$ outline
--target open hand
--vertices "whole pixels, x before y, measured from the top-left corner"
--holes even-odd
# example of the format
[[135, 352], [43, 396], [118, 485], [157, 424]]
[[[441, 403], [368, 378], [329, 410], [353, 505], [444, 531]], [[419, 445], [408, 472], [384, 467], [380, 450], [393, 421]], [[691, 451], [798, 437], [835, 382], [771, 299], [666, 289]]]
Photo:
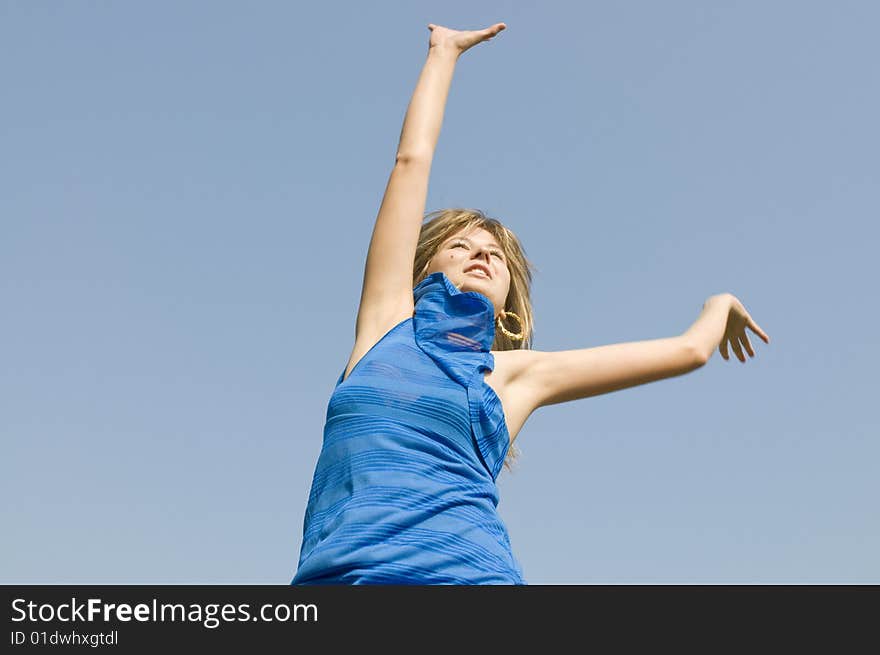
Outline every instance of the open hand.
[[724, 335], [719, 346], [719, 351], [725, 360], [729, 360], [728, 343], [732, 348], [741, 362], [745, 363], [746, 359], [743, 353], [743, 346], [751, 358], [756, 355], [745, 330], [746, 326], [759, 336], [769, 345], [770, 340], [768, 335], [756, 324], [740, 301], [731, 294], [727, 294], [730, 304], [729, 313]]
[[429, 48], [448, 50], [458, 56], [480, 42], [488, 41], [507, 27], [502, 21], [482, 30], [455, 30], [434, 24], [429, 24], [428, 28], [431, 32]]

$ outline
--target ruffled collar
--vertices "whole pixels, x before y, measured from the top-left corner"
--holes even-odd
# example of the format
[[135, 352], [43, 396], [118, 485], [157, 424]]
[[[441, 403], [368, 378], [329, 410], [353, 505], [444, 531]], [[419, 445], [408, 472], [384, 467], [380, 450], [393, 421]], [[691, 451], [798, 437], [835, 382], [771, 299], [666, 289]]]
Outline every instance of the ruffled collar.
[[493, 388], [485, 382], [484, 373], [495, 369], [495, 358], [490, 350], [495, 337], [494, 306], [487, 296], [475, 291], [461, 292], [441, 271], [428, 276], [414, 288], [415, 311], [413, 317], [415, 342], [447, 376], [456, 381], [466, 389], [468, 408], [474, 441], [483, 463], [493, 480], [497, 477], [509, 446], [509, 436], [501, 403]]
[[449, 351], [490, 352], [495, 336], [494, 315], [494, 306], [487, 296], [477, 291], [460, 291], [443, 272], [436, 272], [429, 275], [414, 288], [414, 318], [416, 333], [423, 340], [428, 341]]

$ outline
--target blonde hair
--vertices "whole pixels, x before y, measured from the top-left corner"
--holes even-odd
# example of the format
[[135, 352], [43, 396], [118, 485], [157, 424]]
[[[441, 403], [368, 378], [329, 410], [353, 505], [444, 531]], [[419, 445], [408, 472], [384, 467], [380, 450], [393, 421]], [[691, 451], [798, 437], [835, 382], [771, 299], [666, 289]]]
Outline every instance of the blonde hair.
[[[426, 278], [429, 264], [447, 238], [462, 231], [478, 228], [484, 229], [493, 235], [503, 250], [510, 277], [509, 291], [503, 309], [514, 313], [521, 318], [523, 340], [513, 340], [496, 326], [492, 350], [500, 351], [522, 349], [531, 349], [534, 325], [534, 317], [530, 291], [533, 273], [537, 269], [528, 259], [518, 237], [498, 220], [488, 216], [479, 209], [457, 208], [447, 208], [428, 213], [421, 229], [413, 266], [413, 288]], [[511, 445], [505, 457], [505, 467], [509, 469], [520, 453], [519, 449]], [[518, 334], [520, 327], [514, 318], [506, 322], [501, 318], [507, 329]]]

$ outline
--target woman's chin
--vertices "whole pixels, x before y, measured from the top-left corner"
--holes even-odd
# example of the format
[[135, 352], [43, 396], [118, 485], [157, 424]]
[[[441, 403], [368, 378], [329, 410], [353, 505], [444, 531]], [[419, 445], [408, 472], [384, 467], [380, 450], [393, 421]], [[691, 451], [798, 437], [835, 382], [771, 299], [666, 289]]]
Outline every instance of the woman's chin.
[[490, 279], [481, 275], [472, 273], [464, 273], [464, 280], [463, 284], [476, 284], [481, 287], [486, 283], [490, 281]]
[[486, 281], [467, 279], [461, 283], [459, 288], [464, 291], [469, 290], [475, 290], [480, 291], [484, 293], [487, 286], [482, 283]]
[[463, 282], [459, 289], [462, 292], [472, 291], [473, 292], [477, 292], [489, 298], [491, 289], [490, 285], [486, 284], [482, 284], [476, 281], [470, 280]]

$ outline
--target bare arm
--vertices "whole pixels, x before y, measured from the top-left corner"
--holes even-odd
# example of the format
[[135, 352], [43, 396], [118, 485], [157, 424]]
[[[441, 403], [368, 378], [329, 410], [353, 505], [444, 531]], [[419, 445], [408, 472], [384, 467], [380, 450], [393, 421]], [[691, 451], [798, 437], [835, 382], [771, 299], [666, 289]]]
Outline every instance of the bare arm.
[[745, 332], [746, 325], [769, 344], [769, 338], [754, 321], [736, 297], [730, 294], [719, 294], [707, 300], [699, 317], [689, 329], [679, 336], [650, 340], [615, 344], [583, 349], [550, 352], [524, 350], [509, 354], [510, 397], [519, 397], [529, 413], [539, 407], [597, 395], [685, 374], [705, 365], [715, 347], [720, 347], [723, 357], [729, 360], [727, 348], [729, 342], [741, 361], [745, 361], [741, 346], [753, 357], [755, 353]]
[[516, 353], [519, 363], [520, 374], [511, 376], [512, 393], [525, 399], [531, 411], [539, 407], [598, 395], [688, 373], [702, 365], [698, 352], [681, 336], [649, 340], [613, 344], [575, 350], [553, 351], [522, 350]]
[[405, 115], [396, 156], [396, 162], [417, 160], [431, 162], [439, 136], [452, 79], [459, 55], [449, 50], [429, 48], [427, 57]]
[[451, 82], [458, 59], [462, 53], [474, 45], [492, 37], [504, 28], [502, 23], [480, 31], [457, 31], [431, 24], [432, 32], [427, 57], [405, 115], [395, 160], [374, 227], [365, 264], [363, 285], [357, 320], [354, 359], [359, 349], [365, 351], [391, 327], [413, 313], [412, 287], [413, 262], [424, 215], [431, 164], [439, 135]]
[[431, 165], [439, 134], [448, 93], [457, 60], [452, 53], [430, 50], [406, 113], [395, 160], [373, 230], [366, 261], [356, 331], [358, 336], [376, 340], [393, 324], [412, 313], [412, 267], [425, 208]]

